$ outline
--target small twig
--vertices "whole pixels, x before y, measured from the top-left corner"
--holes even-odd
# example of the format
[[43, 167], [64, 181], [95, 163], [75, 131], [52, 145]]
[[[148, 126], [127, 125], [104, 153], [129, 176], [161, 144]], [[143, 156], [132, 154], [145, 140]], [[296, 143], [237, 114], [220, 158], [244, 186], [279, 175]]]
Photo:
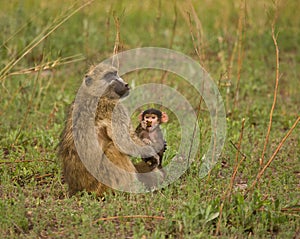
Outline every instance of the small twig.
[[274, 109], [276, 104], [278, 87], [279, 77], [279, 50], [277, 42], [277, 36], [275, 36], [275, 24], [277, 16], [277, 14], [275, 14], [275, 17], [272, 24], [272, 37], [274, 44], [276, 52], [276, 67], [275, 84], [274, 93], [273, 102], [270, 113], [269, 119], [269, 123], [267, 132], [265, 140], [263, 149], [260, 160], [260, 165], [262, 166], [264, 162], [264, 158], [265, 154], [269, 139], [270, 131], [271, 131], [273, 115]]
[[281, 212], [300, 212], [300, 205], [295, 206], [297, 207], [285, 207], [280, 209]]
[[234, 148], [240, 153], [242, 157], [247, 158], [247, 157], [244, 153], [240, 151], [238, 147], [231, 141], [233, 140], [231, 140], [229, 141]]
[[292, 132], [299, 122], [300, 121], [300, 117], [299, 115], [297, 119], [294, 123], [292, 127], [291, 127], [287, 133], [280, 142], [273, 154], [265, 165], [260, 171], [257, 175], [257, 177], [256, 178], [247, 192], [247, 193], [254, 188], [254, 187], [259, 181], [266, 170], [275, 158], [281, 148], [286, 140]]
[[141, 215], [126, 215], [128, 216], [124, 215], [126, 216], [117, 216], [101, 218], [98, 219], [93, 221], [93, 223], [96, 223], [100, 221], [105, 221], [119, 219], [117, 220], [122, 219], [141, 218], [146, 219], [150, 219], [165, 220], [166, 218], [161, 216], [157, 216]]
[[35, 162], [39, 161], [37, 162], [54, 162], [50, 160], [16, 160], [14, 161], [0, 161], [0, 164], [7, 164], [22, 163]]
[[282, 208], [281, 211], [284, 212], [300, 212], [300, 205], [297, 206], [299, 207], [292, 207]]
[[36, 181], [37, 180], [40, 180], [45, 178], [48, 177], [53, 176], [53, 173], [47, 173], [47, 174], [35, 176]]
[[[219, 218], [216, 230], [216, 235], [219, 235], [220, 231], [220, 227], [222, 218], [223, 209], [225, 200], [228, 199], [226, 200], [230, 201], [231, 197], [232, 190], [235, 179], [239, 168], [241, 164], [244, 160], [246, 157], [240, 150], [243, 138], [243, 134], [244, 128], [245, 119], [243, 118], [242, 120], [242, 124], [240, 134], [238, 145], [239, 146], [236, 146], [234, 145], [237, 150], [236, 155], [235, 165], [231, 178], [230, 183], [228, 187], [224, 193], [222, 199], [222, 201], [219, 212]], [[240, 161], [238, 160], [240, 152], [243, 156], [243, 157]]]

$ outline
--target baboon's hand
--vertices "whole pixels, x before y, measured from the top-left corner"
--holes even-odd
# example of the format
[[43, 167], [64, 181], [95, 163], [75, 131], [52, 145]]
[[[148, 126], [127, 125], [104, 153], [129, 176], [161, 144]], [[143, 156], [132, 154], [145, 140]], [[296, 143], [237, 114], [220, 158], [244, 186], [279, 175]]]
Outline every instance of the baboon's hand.
[[153, 142], [149, 139], [145, 138], [141, 140], [146, 144], [149, 145], [153, 144], [151, 143]]
[[160, 163], [160, 158], [158, 154], [157, 154], [153, 156], [155, 158], [156, 162], [156, 166], [158, 166], [161, 162]]

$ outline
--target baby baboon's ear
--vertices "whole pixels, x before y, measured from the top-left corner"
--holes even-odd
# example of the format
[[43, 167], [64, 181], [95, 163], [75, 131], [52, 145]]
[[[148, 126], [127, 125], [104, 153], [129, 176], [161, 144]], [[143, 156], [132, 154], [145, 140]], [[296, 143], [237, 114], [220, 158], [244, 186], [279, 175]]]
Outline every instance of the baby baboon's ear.
[[163, 112], [162, 111], [161, 123], [165, 123], [168, 122], [169, 119], [167, 113]]
[[138, 115], [138, 119], [140, 123], [143, 119], [143, 112], [142, 112]]
[[90, 76], [86, 75], [85, 78], [85, 82], [86, 86], [90, 87], [88, 86], [92, 85], [93, 80]]

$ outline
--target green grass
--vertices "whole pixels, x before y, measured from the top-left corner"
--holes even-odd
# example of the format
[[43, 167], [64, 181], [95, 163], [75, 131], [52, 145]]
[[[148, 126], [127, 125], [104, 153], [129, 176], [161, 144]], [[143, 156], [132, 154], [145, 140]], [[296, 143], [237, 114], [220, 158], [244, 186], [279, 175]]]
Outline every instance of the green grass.
[[[259, 163], [267, 131], [275, 84], [276, 58], [270, 27], [277, 11], [273, 1], [247, 2], [245, 11], [240, 11], [240, 1], [191, 1], [197, 15], [193, 15], [189, 4], [178, 1], [97, 1], [70, 16], [83, 1], [72, 5], [70, 1], [25, 1], [0, 2], [0, 78], [1, 82], [0, 95], [0, 237], [5, 238], [300, 238], [300, 134], [298, 124], [256, 186], [247, 193], [260, 168]], [[218, 85], [226, 106], [227, 118], [227, 139], [219, 161], [207, 177], [201, 180], [198, 176], [200, 161], [210, 141], [210, 120], [203, 102], [200, 116], [201, 136], [199, 154], [186, 174], [163, 190], [147, 194], [130, 194], [118, 192], [114, 195], [108, 195], [103, 203], [91, 195], [85, 194], [81, 196], [69, 198], [56, 152], [59, 136], [63, 128], [66, 108], [73, 100], [84, 74], [92, 63], [96, 63], [112, 55], [116, 32], [114, 16], [120, 19], [121, 50], [147, 46], [154, 46], [170, 48], [184, 53], [198, 61], [194, 44], [200, 48], [201, 62]], [[265, 156], [265, 162], [270, 158], [281, 140], [299, 116], [300, 34], [300, 17], [298, 13], [298, 1], [290, 1], [277, 3], [278, 17], [275, 26], [280, 54], [280, 74], [278, 94], [269, 141]], [[180, 136], [180, 125], [174, 114], [168, 111], [171, 121], [163, 127], [168, 144], [165, 163], [169, 161], [177, 151]], [[166, 83], [184, 95], [196, 110], [200, 99], [182, 80], [169, 74]], [[163, 73], [158, 71], [139, 71], [123, 77], [132, 85], [153, 82], [160, 83]], [[236, 147], [239, 140], [243, 117], [246, 121], [240, 150], [246, 157], [238, 169], [231, 193], [226, 194], [236, 162]], [[54, 61], [53, 67], [46, 71], [36, 71], [26, 74], [23, 70]], [[240, 67], [240, 80], [238, 106], [233, 105]], [[47, 37], [41, 39], [67, 16], [71, 17]], [[242, 55], [238, 58], [239, 48], [238, 33], [242, 33]], [[27, 45], [40, 41], [23, 56]], [[241, 13], [244, 27], [238, 31], [238, 21]], [[76, 61], [64, 64], [62, 58], [71, 57]], [[12, 65], [16, 58], [20, 60]], [[11, 65], [7, 71], [1, 71]], [[201, 30], [197, 23], [201, 22]]]

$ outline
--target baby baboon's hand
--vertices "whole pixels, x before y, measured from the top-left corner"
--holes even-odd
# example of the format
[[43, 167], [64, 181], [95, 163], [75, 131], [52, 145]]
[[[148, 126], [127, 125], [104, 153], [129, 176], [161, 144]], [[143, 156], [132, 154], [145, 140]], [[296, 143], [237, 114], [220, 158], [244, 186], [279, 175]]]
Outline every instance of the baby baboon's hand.
[[149, 145], [153, 144], [151, 143], [153, 142], [149, 139], [145, 138], [141, 140], [146, 144]]
[[142, 122], [141, 120], [141, 125], [143, 129], [146, 129], [147, 127], [147, 122], [143, 120]]

